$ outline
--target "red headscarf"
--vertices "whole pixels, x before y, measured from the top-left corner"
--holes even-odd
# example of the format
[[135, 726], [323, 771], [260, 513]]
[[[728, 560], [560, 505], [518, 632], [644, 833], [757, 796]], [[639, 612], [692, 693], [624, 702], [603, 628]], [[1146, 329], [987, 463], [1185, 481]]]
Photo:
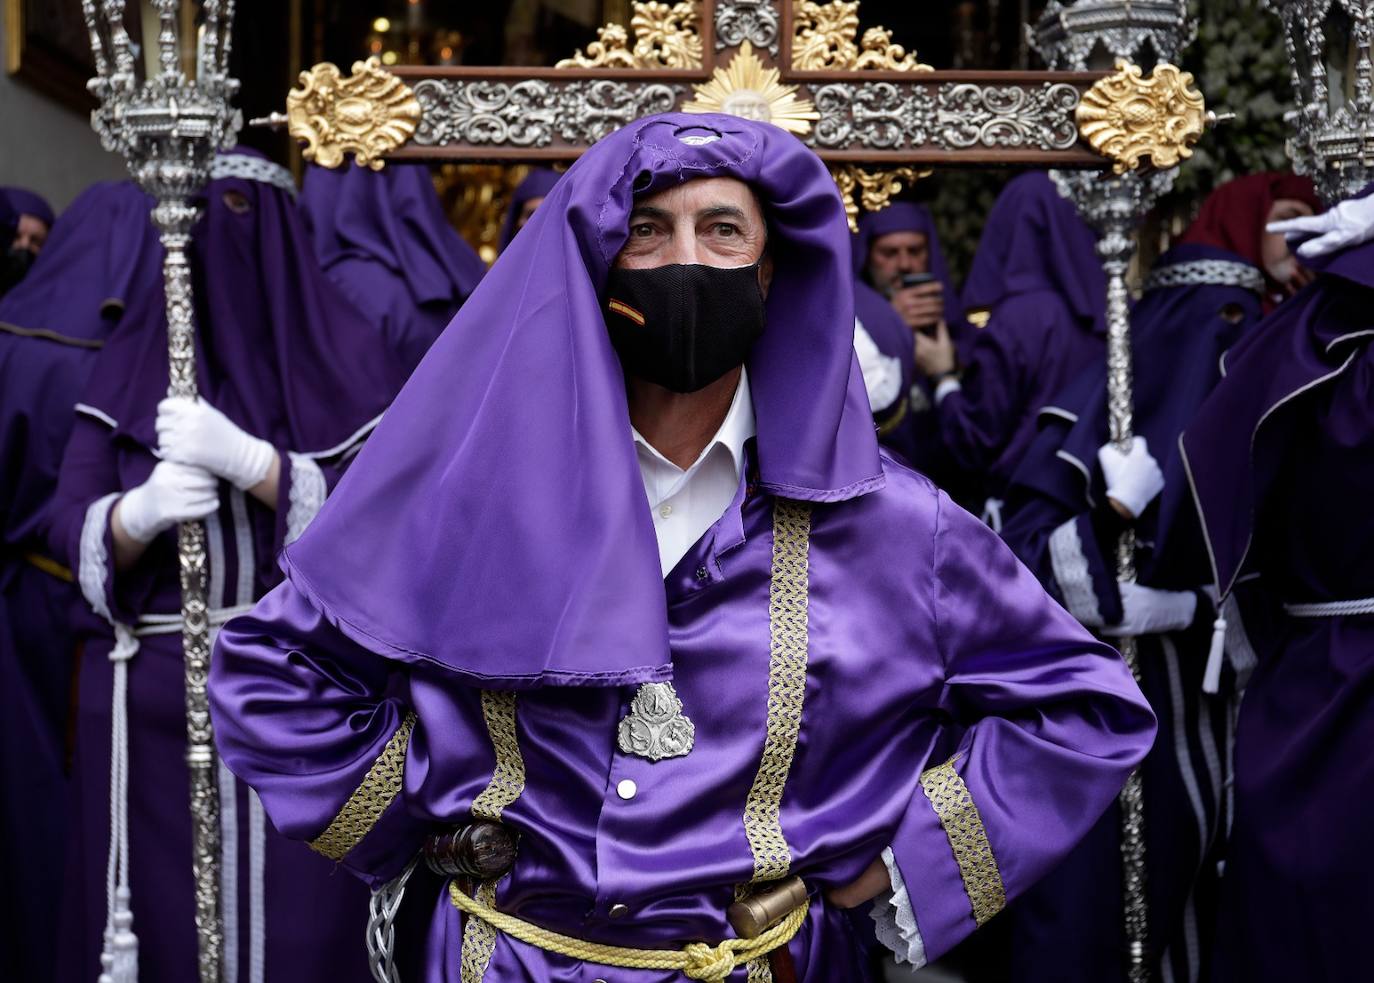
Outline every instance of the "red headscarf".
[[1234, 179], [1223, 184], [1209, 194], [1196, 217], [1179, 239], [1178, 243], [1199, 243], [1225, 249], [1243, 258], [1264, 272], [1268, 294], [1281, 293], [1283, 288], [1265, 271], [1261, 251], [1261, 244], [1268, 215], [1275, 201], [1282, 199], [1295, 199], [1309, 204], [1315, 213], [1324, 209], [1309, 178], [1286, 172], [1260, 172]]

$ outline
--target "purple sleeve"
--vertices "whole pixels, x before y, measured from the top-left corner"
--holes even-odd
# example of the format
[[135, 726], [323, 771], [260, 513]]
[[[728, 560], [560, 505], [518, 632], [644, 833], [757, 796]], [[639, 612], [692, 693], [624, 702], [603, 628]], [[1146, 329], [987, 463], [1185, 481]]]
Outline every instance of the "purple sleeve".
[[1041, 495], [1031, 495], [1016, 507], [1001, 533], [1003, 539], [1017, 556], [1035, 575], [1040, 582], [1081, 624], [1093, 628], [1119, 623], [1123, 615], [1115, 572], [1108, 562], [1109, 553], [1100, 547], [1103, 542], [1112, 542], [1120, 527], [1107, 517], [1089, 513], [1075, 514], [1058, 502]]
[[287, 580], [263, 597], [251, 613], [231, 621], [219, 633], [208, 687], [217, 745], [225, 764], [258, 792], [276, 828], [289, 837], [307, 841], [318, 852], [338, 862], [374, 886], [394, 877], [414, 856], [431, 824], [408, 813], [406, 788], [415, 789], [423, 779], [414, 751], [423, 738], [421, 726], [396, 694], [405, 688], [398, 667], [346, 639]]
[[337, 483], [352, 457], [324, 460], [278, 448], [278, 453], [281, 464], [279, 475], [274, 547], [274, 552], [295, 541], [318, 512], [328, 494]]
[[1024, 365], [1013, 332], [987, 328], [977, 336], [959, 388], [941, 397], [937, 410], [942, 440], [959, 467], [974, 473], [986, 473], [996, 461], [1015, 431], [1024, 413], [1023, 383]]
[[994, 534], [942, 496], [934, 547], [934, 608], [946, 682], [940, 703], [964, 732], [950, 760], [927, 769], [893, 839], [892, 851], [905, 880], [927, 956], [936, 959], [1052, 868], [1097, 821], [1151, 745], [1156, 727], [1153, 713], [1118, 654], [1091, 636], [1051, 599]]
[[100, 616], [126, 623], [135, 622], [156, 588], [156, 576], [170, 549], [174, 559], [175, 547], [170, 533], [158, 536], [133, 568], [114, 574], [114, 544], [109, 519], [117, 495], [125, 490], [121, 485], [117, 453], [108, 428], [83, 415], [78, 415], [62, 459], [51, 512], [50, 546], [55, 556], [64, 558], [77, 576], [83, 595]]

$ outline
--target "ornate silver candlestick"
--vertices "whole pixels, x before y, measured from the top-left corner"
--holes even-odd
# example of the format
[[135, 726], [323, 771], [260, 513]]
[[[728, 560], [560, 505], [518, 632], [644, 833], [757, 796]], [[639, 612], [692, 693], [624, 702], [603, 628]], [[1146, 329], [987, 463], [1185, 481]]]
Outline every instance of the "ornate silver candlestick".
[[[169, 395], [197, 397], [191, 272], [187, 255], [191, 230], [202, 211], [194, 199], [209, 180], [210, 164], [218, 150], [232, 146], [242, 119], [230, 103], [239, 85], [228, 73], [234, 0], [205, 0], [199, 7], [202, 33], [189, 41], [193, 64], [183, 64], [181, 0], [154, 0], [143, 9], [155, 11], [158, 21], [156, 69], [140, 65], [124, 24], [125, 0], [82, 0], [97, 72], [88, 87], [99, 103], [91, 122], [106, 149], [124, 155], [133, 179], [158, 202], [151, 214], [166, 252], [163, 267], [168, 327]], [[200, 983], [221, 983], [224, 938], [220, 910], [220, 825], [216, 762], [206, 688], [210, 656], [205, 528], [199, 521], [178, 525], [178, 539], [185, 662], [186, 709], [193, 832], [193, 864]]]

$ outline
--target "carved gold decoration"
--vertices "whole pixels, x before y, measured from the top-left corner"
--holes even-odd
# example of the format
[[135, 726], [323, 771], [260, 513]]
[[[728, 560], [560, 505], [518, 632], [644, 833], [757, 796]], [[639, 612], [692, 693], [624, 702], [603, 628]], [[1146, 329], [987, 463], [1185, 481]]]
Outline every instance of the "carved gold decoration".
[[351, 76], [345, 77], [332, 63], [321, 63], [299, 75], [299, 84], [287, 96], [287, 121], [291, 136], [305, 144], [302, 154], [305, 159], [330, 168], [340, 166], [346, 153], [353, 153], [357, 163], [380, 171], [386, 154], [404, 145], [413, 135], [421, 115], [421, 107], [410, 88], [382, 67], [380, 61], [374, 57], [353, 64]]
[[745, 40], [727, 66], [716, 68], [711, 79], [704, 83], [695, 85], [696, 99], [683, 103], [681, 111], [697, 113], [722, 113], [771, 123], [794, 134], [803, 135], [810, 132], [812, 123], [820, 118], [812, 102], [796, 97], [797, 86], [780, 84], [780, 71], [776, 68], [766, 67], [754, 51], [750, 42]]
[[901, 192], [905, 184], [910, 184], [933, 173], [930, 169], [918, 170], [913, 167], [903, 167], [874, 171], [867, 170], [855, 165], [843, 165], [831, 168], [831, 173], [840, 191], [851, 231], [858, 233], [858, 216], [861, 206], [864, 211], [877, 211], [887, 207], [892, 197]]
[[703, 45], [699, 29], [699, 13], [697, 0], [685, 0], [671, 5], [661, 2], [635, 2], [630, 26], [635, 36], [634, 47], [630, 47], [629, 33], [623, 25], [607, 24], [598, 30], [598, 40], [587, 45], [585, 55], [580, 48], [572, 57], [558, 62], [556, 68], [626, 68], [693, 69], [703, 67]]
[[1081, 135], [1096, 151], [1113, 160], [1113, 170], [1118, 174], [1138, 168], [1142, 158], [1148, 157], [1155, 169], [1171, 168], [1192, 154], [1192, 146], [1202, 135], [1207, 120], [1203, 96], [1193, 85], [1193, 75], [1167, 63], [1157, 65], [1149, 78], [1143, 78], [1141, 68], [1124, 60], [1117, 60], [1117, 73], [1100, 80], [1084, 94], [1075, 112], [1075, 120]]
[[855, 44], [859, 23], [857, 0], [833, 0], [827, 3], [818, 3], [813, 0], [794, 0], [795, 36], [793, 46], [793, 68], [799, 70], [872, 70], [931, 71], [932, 67], [918, 61], [914, 52], [909, 53], [900, 45], [893, 43], [890, 30], [882, 27], [872, 27], [864, 33], [861, 47]]

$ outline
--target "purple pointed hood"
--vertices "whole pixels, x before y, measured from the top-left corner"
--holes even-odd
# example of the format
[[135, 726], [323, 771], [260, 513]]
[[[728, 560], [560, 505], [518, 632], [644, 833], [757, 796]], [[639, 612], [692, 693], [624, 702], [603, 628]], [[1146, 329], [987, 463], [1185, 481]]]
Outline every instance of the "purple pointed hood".
[[504, 219], [500, 235], [499, 250], [503, 252], [517, 233], [515, 225], [517, 218], [526, 202], [532, 199], [546, 197], [556, 184], [561, 176], [558, 172], [544, 168], [535, 168], [528, 173], [516, 188]]
[[0, 187], [0, 196], [7, 198], [16, 216], [30, 215], [38, 219], [51, 228], [55, 224], [56, 216], [50, 204], [41, 196], [26, 189], [15, 187]]
[[[205, 192], [206, 213], [193, 231], [191, 254], [196, 305], [196, 368], [199, 393], [243, 429], [280, 447], [322, 455], [348, 445], [375, 422], [405, 377], [402, 367], [388, 352], [368, 318], [341, 297], [319, 268], [295, 204], [289, 174], [254, 152], [240, 149], [225, 157], [227, 175], [211, 181]], [[167, 392], [168, 364], [164, 295], [160, 278], [153, 288], [131, 302], [130, 312], [107, 341], [82, 402], [100, 412], [119, 434], [155, 448], [157, 404]]]
[[1052, 180], [1041, 171], [1019, 175], [1006, 184], [989, 214], [962, 295], [962, 312], [973, 321], [973, 312], [988, 311], [1009, 296], [1034, 292], [1053, 292], [1061, 298], [1084, 329], [1105, 334], [1106, 276], [1096, 252], [1096, 236], [1069, 201], [1059, 194]]
[[824, 164], [796, 138], [771, 125], [729, 116], [670, 114], [638, 120], [597, 143], [568, 171], [434, 346], [306, 534], [283, 553], [286, 574], [334, 624], [360, 644], [388, 658], [435, 662], [468, 681], [490, 686], [617, 685], [670, 676], [665, 594], [652, 525], [633, 445], [622, 370], [607, 334], [600, 299], [609, 267], [626, 239], [633, 199], [700, 177], [733, 177], [749, 183], [763, 203], [776, 271], [767, 300], [767, 327], [746, 361], [756, 413], [759, 486], [781, 496], [828, 503], [881, 488], [884, 480], [861, 375], [853, 351], [853, 299], [849, 235], [839, 194]]
[[404, 283], [414, 304], [448, 303], [455, 307], [470, 294], [487, 269], [478, 255], [448, 222], [425, 165], [389, 164], [380, 172], [356, 165], [334, 169], [308, 166], [300, 202], [319, 262], [326, 271], [346, 257], [378, 261]]

